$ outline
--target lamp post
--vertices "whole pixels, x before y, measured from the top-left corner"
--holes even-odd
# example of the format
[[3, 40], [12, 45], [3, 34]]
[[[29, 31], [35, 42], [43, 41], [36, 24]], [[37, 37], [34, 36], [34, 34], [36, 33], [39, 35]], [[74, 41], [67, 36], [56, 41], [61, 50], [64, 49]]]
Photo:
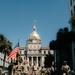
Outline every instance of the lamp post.
[[26, 59], [27, 61], [27, 51], [25, 51]]
[[25, 53], [26, 59], [27, 61], [27, 57], [28, 45], [28, 40], [26, 40], [26, 44]]
[[56, 50], [54, 50], [54, 71], [56, 71]]

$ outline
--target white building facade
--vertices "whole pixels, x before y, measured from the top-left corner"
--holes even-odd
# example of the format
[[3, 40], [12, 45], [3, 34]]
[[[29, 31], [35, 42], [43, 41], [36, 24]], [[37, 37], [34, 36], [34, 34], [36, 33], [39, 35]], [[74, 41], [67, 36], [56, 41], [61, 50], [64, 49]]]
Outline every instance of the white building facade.
[[[3, 68], [4, 57], [4, 54], [0, 52], [0, 68]], [[8, 68], [9, 64], [10, 66], [11, 60], [7, 60], [8, 55], [7, 57], [6, 55], [5, 66], [4, 67], [7, 68]]]
[[70, 12], [70, 16], [73, 16], [75, 12], [75, 0], [69, 0]]
[[[70, 22], [69, 20], [70, 24], [71, 30], [75, 32], [75, 0], [69, 0], [70, 12]], [[72, 64], [74, 71], [75, 69], [75, 41], [73, 41], [72, 44], [72, 63], [73, 65]]]
[[[72, 19], [72, 18], [75, 14], [75, 0], [69, 0], [70, 12], [70, 19]], [[73, 25], [72, 24], [73, 23], [70, 23], [71, 25], [71, 30], [75, 31], [75, 26]]]
[[[53, 53], [53, 51], [48, 48], [50, 47], [46, 46], [41, 46], [41, 39], [39, 35], [36, 30], [36, 28], [34, 25], [33, 30], [29, 37], [28, 36], [28, 40], [26, 42], [26, 46], [24, 47], [20, 47], [20, 49], [19, 53], [21, 56], [23, 60], [23, 63], [26, 59], [28, 61], [28, 65], [31, 66], [35, 65], [34, 64], [35, 62], [37, 66], [44, 66], [44, 60], [47, 53], [48, 55], [49, 51], [52, 55]], [[25, 54], [26, 53], [26, 49], [27, 51], [27, 58]]]

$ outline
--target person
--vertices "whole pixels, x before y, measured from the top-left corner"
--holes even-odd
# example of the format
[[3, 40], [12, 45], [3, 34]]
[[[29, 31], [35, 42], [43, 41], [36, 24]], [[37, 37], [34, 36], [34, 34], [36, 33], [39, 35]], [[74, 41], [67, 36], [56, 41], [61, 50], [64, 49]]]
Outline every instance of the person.
[[22, 63], [18, 62], [18, 65], [15, 66], [14, 64], [13, 68], [15, 72], [14, 75], [18, 74], [19, 75], [20, 75], [21, 71], [21, 64]]
[[51, 75], [54, 75], [55, 71], [54, 64], [52, 64], [51, 69]]
[[13, 64], [10, 64], [8, 67], [8, 75], [11, 75], [12, 73]]
[[36, 74], [37, 68], [37, 66], [35, 62], [34, 61], [33, 70], [34, 74]]
[[0, 68], [0, 75], [4, 75], [4, 72], [2, 68]]
[[27, 75], [29, 73], [29, 69], [28, 62], [26, 60], [23, 64], [23, 69], [24, 67], [23, 71], [25, 75]]
[[67, 65], [67, 61], [64, 61], [64, 64], [63, 64], [61, 69], [63, 74], [64, 75], [70, 75], [70, 70], [71, 70], [69, 65]]
[[36, 75], [40, 75], [41, 73], [39, 69], [39, 67], [37, 67]]
[[51, 75], [57, 75], [56, 63], [53, 61], [51, 67]]
[[41, 71], [41, 75], [45, 75], [46, 70], [47, 69], [43, 67], [45, 66], [42, 66]]

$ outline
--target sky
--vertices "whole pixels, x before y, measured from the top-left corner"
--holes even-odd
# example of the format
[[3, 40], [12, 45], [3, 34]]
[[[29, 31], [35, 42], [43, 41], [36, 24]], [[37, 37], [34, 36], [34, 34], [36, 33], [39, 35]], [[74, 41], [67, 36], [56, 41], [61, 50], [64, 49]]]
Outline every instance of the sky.
[[70, 30], [69, 18], [70, 20], [70, 13], [69, 4], [69, 0], [0, 0], [0, 33], [4, 35], [6, 38], [12, 42], [12, 47], [14, 47], [17, 43], [19, 38], [20, 42], [19, 40], [20, 44], [20, 46], [25, 46], [26, 44], [26, 39], [27, 41], [29, 36], [32, 32], [32, 29], [34, 25], [34, 19], [38, 20], [39, 21], [35, 23], [36, 29], [37, 27], [37, 32], [40, 36], [42, 41], [42, 46], [49, 46], [50, 41], [55, 40], [56, 38], [56, 34], [60, 28], [63, 28], [68, 27]]

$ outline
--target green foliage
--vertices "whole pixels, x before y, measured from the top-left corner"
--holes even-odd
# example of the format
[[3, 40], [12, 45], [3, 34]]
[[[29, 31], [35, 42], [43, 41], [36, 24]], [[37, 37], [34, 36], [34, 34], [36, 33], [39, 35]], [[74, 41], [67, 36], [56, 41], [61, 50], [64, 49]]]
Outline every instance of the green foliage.
[[17, 53], [16, 63], [20, 62], [21, 64], [23, 62], [22, 57], [18, 54]]
[[73, 31], [69, 31], [67, 27], [63, 29], [59, 29], [57, 33], [57, 36], [56, 40], [52, 40], [49, 45], [50, 49], [57, 50], [65, 50], [63, 49], [68, 50], [69, 46], [72, 42], [73, 41], [75, 41], [75, 33]]
[[4, 35], [0, 34], [0, 52], [3, 52], [4, 53], [4, 57], [3, 68], [4, 70], [6, 56], [8, 53], [8, 56], [12, 49], [12, 43], [8, 40], [7, 39]]
[[[57, 34], [56, 35], [56, 40], [52, 40], [49, 44], [50, 49], [54, 50], [58, 50], [57, 51], [59, 55], [57, 55], [59, 58], [60, 59], [56, 61], [58, 62], [57, 65], [59, 65], [60, 64], [61, 67], [63, 61], [65, 60], [68, 61], [68, 64], [71, 65], [72, 57], [71, 51], [72, 53], [71, 49], [72, 51], [71, 47], [72, 49], [71, 45], [72, 47], [72, 42], [75, 41], [75, 33], [73, 31], [69, 31], [67, 27], [65, 28], [62, 29], [62, 28], [58, 30]], [[58, 63], [59, 63], [59, 64], [58, 64]]]
[[45, 66], [43, 67], [47, 68], [51, 67], [52, 63], [54, 60], [54, 56], [49, 53], [48, 53], [45, 58], [44, 64]]
[[0, 52], [6, 52], [8, 54], [11, 52], [12, 48], [12, 43], [8, 40], [7, 39], [4, 35], [0, 34]]

